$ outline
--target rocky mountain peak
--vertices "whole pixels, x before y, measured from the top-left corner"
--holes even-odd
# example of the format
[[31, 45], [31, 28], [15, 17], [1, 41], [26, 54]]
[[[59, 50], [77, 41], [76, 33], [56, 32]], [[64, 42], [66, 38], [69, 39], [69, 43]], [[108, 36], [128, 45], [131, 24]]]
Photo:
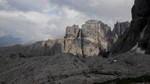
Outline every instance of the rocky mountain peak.
[[119, 36], [120, 38], [121, 34], [122, 36], [125, 31], [130, 25], [130, 23], [128, 21], [124, 22], [120, 22], [116, 21], [118, 22], [114, 25], [113, 33], [117, 35], [118, 38]]
[[118, 20], [114, 26], [112, 33], [114, 38], [113, 42], [115, 43], [118, 39], [118, 37], [119, 39], [122, 34], [123, 36], [123, 34], [127, 29], [128, 27], [129, 29], [130, 23], [128, 21], [124, 22], [118, 22]]
[[132, 8], [132, 19], [135, 19], [139, 17], [149, 17], [150, 15], [150, 5], [149, 7], [150, 1], [148, 0], [135, 0], [134, 5]]
[[83, 49], [85, 54], [88, 55], [97, 55], [101, 52], [109, 51], [109, 45], [111, 45], [111, 42], [108, 40], [112, 39], [110, 38], [111, 32], [111, 28], [102, 22], [101, 21], [93, 20], [89, 20], [85, 22], [86, 23], [82, 25], [82, 29], [83, 43], [84, 44]]
[[84, 23], [86, 24], [98, 24], [99, 21], [95, 20], [89, 20]]
[[112, 54], [117, 54], [124, 53], [130, 51], [137, 51], [135, 52], [145, 54], [150, 54], [150, 4], [149, 6], [150, 2], [149, 0], [135, 0], [134, 7], [133, 5], [132, 12], [132, 19], [130, 27], [125, 32], [122, 36], [113, 46], [112, 50]]
[[91, 41], [95, 40], [96, 41], [97, 39], [97, 42], [101, 40], [101, 38], [106, 38], [109, 31], [111, 31], [111, 28], [102, 22], [101, 21], [93, 20], [89, 20], [85, 22], [86, 23], [82, 25], [82, 32], [84, 39], [90, 40], [91, 38]]
[[[27, 46], [23, 46], [21, 50], [21, 47], [11, 47], [15, 49], [12, 49], [8, 50], [8, 48], [6, 48], [2, 50], [2, 53], [6, 51], [4, 50], [6, 49], [7, 52], [15, 52], [15, 50], [17, 50], [16, 52], [23, 53], [34, 56], [37, 55], [37, 56], [42, 55], [54, 55], [60, 53], [69, 53], [74, 55], [83, 56], [91, 56], [104, 55], [101, 53], [104, 53], [110, 51], [111, 47], [111, 46], [113, 43], [114, 37], [110, 27], [106, 24], [101, 21], [95, 20], [88, 20], [83, 24], [81, 28], [80, 29], [78, 25], [67, 26], [66, 28], [66, 32], [64, 38], [60, 39], [53, 40], [41, 41], [35, 43]], [[123, 24], [125, 23], [117, 23], [118, 26], [116, 26], [116, 32], [119, 33], [123, 31], [124, 31], [122, 27], [125, 27], [127, 26]], [[123, 28], [125, 29], [127, 28]]]
[[68, 26], [66, 29], [66, 33], [65, 38], [77, 38], [78, 34], [80, 29], [79, 29], [78, 25], [74, 25], [72, 26]]

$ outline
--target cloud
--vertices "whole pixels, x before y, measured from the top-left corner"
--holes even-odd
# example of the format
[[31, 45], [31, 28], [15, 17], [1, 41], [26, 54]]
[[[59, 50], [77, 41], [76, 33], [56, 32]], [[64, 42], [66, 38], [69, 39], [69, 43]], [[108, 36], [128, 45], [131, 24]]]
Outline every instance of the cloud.
[[102, 20], [106, 23], [107, 23], [112, 26], [112, 24], [109, 24], [116, 21], [122, 21], [131, 20], [131, 15], [130, 10], [133, 4], [133, 0], [108, 0], [110, 1], [104, 0], [78, 0], [74, 1], [76, 0], [49, 0], [51, 4], [52, 3], [55, 4], [61, 7], [69, 7], [69, 8], [83, 13], [87, 15], [88, 16], [92, 17], [96, 17], [98, 19]]
[[37, 11], [41, 11], [41, 10], [50, 8], [50, 5], [47, 0], [38, 0], [40, 1], [34, 0], [7, 0], [9, 5], [10, 5], [10, 9], [12, 9], [22, 11], [31, 11], [32, 10]]
[[31, 11], [27, 12], [13, 11], [0, 11], [0, 24], [1, 30], [2, 30], [6, 33], [15, 37], [22, 38], [22, 40], [26, 42], [27, 41], [31, 41], [35, 40], [35, 41], [44, 39], [50, 37], [48, 38], [53, 38], [47, 33], [50, 33], [46, 31], [51, 31], [52, 29], [52, 27], [51, 26], [46, 23], [48, 23], [50, 18], [48, 16], [41, 13]]
[[131, 19], [130, 10], [133, 4], [133, 0], [108, 0], [110, 1], [102, 0], [38, 0], [40, 1], [34, 0], [0, 0], [0, 37], [9, 35], [14, 37], [15, 38], [20, 38], [22, 42], [26, 43], [30, 42], [39, 41], [37, 40], [51, 39], [62, 38], [64, 35], [66, 26], [71, 26], [69, 25], [77, 24], [81, 26], [86, 20], [92, 19], [101, 20], [112, 27], [116, 21], [126, 21], [126, 20], [130, 21]]
[[2, 31], [0, 31], [0, 37], [6, 36], [4, 35], [6, 34]]
[[0, 0], [0, 10], [5, 9], [7, 9], [11, 6], [9, 5], [7, 0]]

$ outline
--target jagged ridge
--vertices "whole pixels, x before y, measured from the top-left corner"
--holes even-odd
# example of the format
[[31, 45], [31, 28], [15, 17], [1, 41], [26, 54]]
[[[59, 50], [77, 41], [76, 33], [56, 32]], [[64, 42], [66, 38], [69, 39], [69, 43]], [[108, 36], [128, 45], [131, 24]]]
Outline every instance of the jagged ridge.
[[43, 41], [40, 41], [30, 45], [17, 45], [9, 47], [6, 47], [0, 48], [0, 53], [3, 54], [10, 52], [10, 54], [17, 53], [21, 53], [26, 56], [39, 56], [50, 55], [54, 55], [60, 53], [72, 53], [70, 54], [81, 56], [79, 57], [89, 56], [104, 55], [109, 52], [113, 44], [115, 43], [119, 36], [121, 36], [125, 30], [126, 30], [129, 25], [129, 23], [127, 22], [119, 23], [117, 22], [114, 27], [114, 29], [115, 30], [111, 31], [111, 28], [102, 22], [100, 21], [92, 20], [88, 20], [82, 26], [82, 28], [79, 28], [78, 25], [68, 26], [66, 29], [66, 33], [64, 37], [65, 38], [60, 39]]

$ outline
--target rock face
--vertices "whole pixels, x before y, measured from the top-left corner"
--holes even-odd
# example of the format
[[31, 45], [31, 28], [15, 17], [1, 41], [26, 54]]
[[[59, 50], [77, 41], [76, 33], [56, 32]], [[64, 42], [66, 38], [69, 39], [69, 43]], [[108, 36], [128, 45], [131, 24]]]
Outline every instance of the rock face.
[[0, 55], [11, 54], [17, 54], [21, 53], [25, 55], [30, 57], [31, 56], [36, 56], [34, 55], [40, 56], [41, 55], [45, 55], [45, 53], [49, 53], [44, 50], [46, 50], [44, 46], [45, 46], [45, 41], [40, 41], [33, 44], [29, 45], [19, 45], [21, 44], [17, 45], [16, 45], [8, 47], [1, 47], [0, 50]]
[[104, 51], [108, 51], [110, 49], [109, 46], [110, 45], [111, 45], [110, 41], [108, 40], [110, 40], [111, 32], [111, 28], [109, 27], [105, 24], [100, 21], [92, 20], [88, 20], [90, 21], [86, 21], [84, 25], [83, 23], [81, 30], [77, 25], [70, 26], [72, 27], [67, 27], [66, 30], [66, 34], [64, 40], [65, 38], [64, 47], [64, 53], [70, 53], [76, 55], [90, 56], [94, 56], [99, 54], [99, 52]]
[[112, 52], [113, 55], [128, 52], [126, 51], [134, 50], [139, 53], [143, 53], [150, 54], [150, 15], [149, 17], [150, 13], [150, 1], [148, 0], [135, 0], [135, 3], [132, 9], [132, 21], [130, 26], [120, 39], [117, 41], [115, 45], [113, 45]]
[[51, 55], [62, 53], [63, 49], [63, 44], [64, 46], [63, 42], [64, 44], [64, 39], [55, 39], [57, 40], [54, 40], [40, 41], [33, 44], [27, 45], [21, 45], [21, 44], [8, 47], [1, 47], [0, 50], [0, 54], [1, 56], [7, 54], [11, 54], [9, 55], [13, 54], [17, 55], [18, 54], [22, 54], [26, 57], [38, 56], [42, 56]]
[[117, 22], [114, 26], [114, 28], [112, 32], [113, 34], [114, 40], [114, 44], [118, 39], [118, 37], [119, 39], [122, 34], [123, 36], [123, 34], [127, 29], [128, 27], [129, 29], [130, 23], [126, 21], [127, 22]]
[[101, 52], [104, 51], [106, 51], [104, 52], [109, 51], [111, 43], [110, 39], [112, 38], [110, 38], [111, 34], [111, 28], [105, 24], [100, 21], [90, 20], [86, 22], [84, 22], [86, 23], [82, 25], [81, 33], [81, 37], [83, 42], [82, 45], [83, 43], [83, 51], [84, 55], [95, 56], [93, 55], [97, 55]]
[[101, 21], [93, 20], [89, 20], [84, 23], [80, 29], [78, 26], [78, 25], [69, 26], [66, 28], [66, 32], [64, 38], [60, 39], [53, 40], [41, 41], [28, 45], [15, 45], [10, 47], [6, 47], [0, 48], [0, 55], [3, 55], [8, 52], [12, 54], [12, 53], [16, 55], [21, 53], [27, 57], [35, 56], [39, 56], [52, 55], [63, 53], [68, 53], [82, 57], [89, 56], [105, 55], [105, 54], [109, 52], [111, 48], [113, 43], [117, 41], [114, 40], [117, 40], [120, 35], [126, 30], [129, 24], [128, 22], [118, 23], [115, 26], [114, 30], [112, 31], [111, 32], [111, 28], [102, 22]]
[[71, 26], [68, 26], [66, 29], [66, 34], [64, 38], [65, 39], [64, 42], [64, 51], [62, 52], [67, 53], [71, 53], [72, 54], [81, 56], [82, 55], [81, 42], [81, 31], [78, 26], [79, 25], [75, 25]]
[[64, 39], [56, 39], [54, 42], [54, 44], [50, 43], [49, 44], [53, 46], [48, 46], [50, 45], [47, 46], [48, 50], [46, 51], [49, 51], [49, 54], [46, 54], [51, 56], [52, 55], [63, 53], [64, 47]]
[[120, 38], [121, 34], [122, 36], [125, 31], [126, 29], [127, 31], [127, 29], [130, 25], [130, 23], [128, 22], [117, 22], [114, 26], [113, 33], [117, 35], [118, 38], [119, 36]]

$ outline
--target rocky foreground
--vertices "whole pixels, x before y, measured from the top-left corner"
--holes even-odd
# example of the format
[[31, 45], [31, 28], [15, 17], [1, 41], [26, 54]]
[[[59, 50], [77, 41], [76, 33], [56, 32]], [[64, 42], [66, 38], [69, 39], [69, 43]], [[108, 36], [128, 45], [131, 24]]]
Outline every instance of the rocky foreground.
[[110, 27], [100, 21], [90, 20], [84, 23], [81, 29], [76, 25], [68, 26], [66, 30], [66, 34], [64, 38], [53, 41], [50, 40], [46, 41], [37, 42], [33, 44], [29, 45], [18, 45], [7, 47], [0, 48], [0, 84], [149, 84], [150, 82], [150, 36], [149, 38], [150, 32], [150, 16], [149, 18], [150, 12], [150, 0], [135, 0], [135, 3], [132, 9], [132, 21], [129, 28], [129, 23], [117, 23], [113, 31], [110, 30]]
[[[0, 84], [91, 84], [98, 83], [102, 84], [109, 81], [118, 79], [133, 78], [139, 77], [142, 76], [150, 76], [150, 59], [149, 55], [138, 54], [133, 52], [127, 52], [129, 53], [122, 54], [115, 57], [113, 57], [106, 59], [99, 56], [84, 58], [86, 59], [80, 59], [79, 57], [69, 54], [61, 54], [52, 56], [36, 57], [30, 57], [32, 58], [9, 56], [5, 57], [1, 57], [0, 60], [1, 64], [0, 65]], [[146, 81], [142, 81], [140, 82], [144, 82]], [[150, 80], [146, 80], [149, 81], [150, 83]]]

